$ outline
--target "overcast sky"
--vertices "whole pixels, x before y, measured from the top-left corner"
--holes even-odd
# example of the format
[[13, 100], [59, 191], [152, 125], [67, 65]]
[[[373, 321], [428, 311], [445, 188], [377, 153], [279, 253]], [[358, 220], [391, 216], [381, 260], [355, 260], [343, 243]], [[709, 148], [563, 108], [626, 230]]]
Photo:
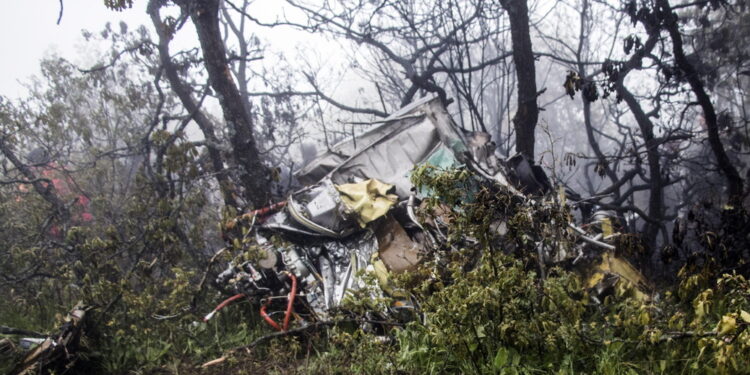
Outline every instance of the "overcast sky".
[[[90, 62], [84, 63], [87, 52], [81, 34], [82, 28], [96, 33], [104, 28], [105, 23], [109, 22], [116, 26], [120, 21], [124, 21], [133, 29], [140, 25], [150, 26], [150, 21], [145, 11], [146, 1], [136, 1], [133, 9], [117, 12], [107, 9], [101, 0], [65, 0], [61, 23], [57, 24], [60, 9], [59, 0], [0, 0], [0, 42], [3, 52], [0, 64], [0, 95], [12, 98], [20, 97], [25, 91], [22, 83], [28, 81], [30, 76], [38, 73], [40, 59], [50, 54], [56, 54], [70, 61], [83, 66]], [[314, 49], [322, 54], [322, 66], [332, 62], [333, 52], [340, 50], [332, 47], [336, 43], [326, 42], [306, 33], [285, 28], [267, 29], [255, 27], [252, 30], [267, 42], [266, 46], [272, 50], [283, 52], [293, 61], [303, 48], [311, 43], [326, 47]], [[280, 3], [275, 0], [257, 0], [252, 7], [253, 13], [267, 20], [273, 20], [280, 11]], [[182, 37], [193, 38], [191, 30], [184, 30], [180, 33]], [[340, 94], [341, 88], [337, 88], [335, 94]], [[306, 57], [311, 57], [309, 50]]]
[[24, 91], [19, 81], [26, 81], [29, 76], [38, 72], [39, 61], [45, 54], [56, 53], [72, 61], [77, 61], [82, 54], [81, 30], [100, 31], [108, 20], [116, 25], [122, 19], [132, 26], [147, 24], [148, 20], [145, 11], [145, 1], [138, 1], [133, 9], [120, 12], [115, 12], [105, 8], [102, 0], [65, 0], [62, 19], [59, 25], [57, 24], [60, 8], [59, 2], [55, 0], [0, 0], [0, 42], [3, 52], [0, 62], [0, 96], [17, 97]]

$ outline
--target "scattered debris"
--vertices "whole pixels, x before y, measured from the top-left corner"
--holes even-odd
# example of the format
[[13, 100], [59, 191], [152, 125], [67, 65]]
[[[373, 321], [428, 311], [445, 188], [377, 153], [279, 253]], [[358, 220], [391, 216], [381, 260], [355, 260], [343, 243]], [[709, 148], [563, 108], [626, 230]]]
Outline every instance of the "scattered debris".
[[[246, 297], [258, 301], [261, 306], [260, 313], [269, 324], [281, 332], [288, 331], [292, 316], [302, 327], [327, 320], [329, 311], [340, 305], [347, 292], [364, 287], [363, 274], [368, 272], [375, 275], [383, 292], [395, 297], [396, 303], [389, 310], [376, 313], [390, 315], [413, 307], [408, 295], [392, 290], [388, 281], [391, 273], [409, 272], [421, 261], [423, 254], [448, 241], [442, 229], [452, 225], [447, 215], [435, 211], [430, 223], [422, 222], [415, 211], [419, 210], [419, 200], [431, 193], [415, 191], [409, 177], [416, 165], [428, 164], [443, 169], [462, 167], [474, 172], [482, 182], [499, 186], [521, 202], [532, 200], [552, 191], [551, 183], [542, 169], [519, 154], [505, 160], [496, 157], [490, 135], [482, 132], [466, 133], [454, 123], [439, 100], [427, 98], [412, 104], [383, 121], [381, 125], [358, 137], [337, 144], [304, 167], [295, 176], [308, 186], [291, 194], [284, 204], [252, 212], [252, 227], [245, 237], [252, 239], [240, 246], [252, 254], [234, 260], [217, 278], [216, 283], [236, 295], [217, 307], [206, 319], [233, 300]], [[648, 287], [642, 275], [626, 261], [611, 254], [616, 247], [607, 242], [615, 236], [609, 218], [599, 214], [594, 222], [581, 227], [570, 223], [570, 231], [582, 239], [573, 249], [554, 248], [538, 242], [538, 255], [543, 278], [545, 266], [567, 262], [573, 265], [586, 264], [589, 284], [595, 299], [602, 298], [612, 286], [621, 281], [637, 288], [645, 299]], [[507, 230], [507, 223], [499, 222], [493, 229], [501, 238]], [[471, 186], [463, 187], [468, 201], [476, 191]], [[574, 200], [561, 192], [561, 200]], [[284, 314], [281, 324], [273, 317]], [[583, 258], [592, 258], [587, 262], [578, 262]], [[452, 207], [444, 207], [442, 212], [448, 212]]]
[[[415, 303], [406, 292], [395, 289], [390, 281], [391, 275], [412, 271], [431, 251], [456, 251], [448, 236], [452, 223], [451, 212], [459, 208], [444, 203], [426, 209], [427, 198], [437, 193], [415, 189], [410, 178], [416, 166], [426, 165], [445, 170], [463, 168], [473, 172], [473, 176], [455, 186], [465, 204], [476, 200], [482, 186], [490, 185], [505, 192], [516, 204], [543, 210], [547, 202], [577, 203], [562, 190], [555, 196], [550, 182], [542, 169], [518, 154], [506, 160], [496, 157], [490, 135], [480, 132], [466, 133], [455, 124], [437, 99], [425, 99], [408, 106], [362, 136], [339, 143], [301, 169], [296, 176], [308, 186], [293, 193], [283, 202], [247, 213], [227, 224], [227, 229], [240, 229], [241, 238], [233, 238], [233, 248], [243, 250], [216, 279], [216, 285], [232, 295], [204, 317], [206, 322], [232, 302], [247, 298], [256, 302], [263, 319], [279, 332], [258, 339], [252, 345], [278, 337], [298, 334], [347, 322], [371, 327], [392, 325], [414, 317]], [[611, 240], [618, 236], [611, 213], [598, 210], [590, 223], [568, 224], [566, 237], [578, 236], [575, 244], [550, 242], [533, 237], [541, 278], [550, 266], [561, 265], [578, 269], [585, 280], [592, 302], [599, 303], [617, 288], [635, 289], [637, 298], [650, 299], [650, 288], [644, 277], [628, 262], [615, 254]], [[69, 314], [59, 334], [50, 336], [2, 327], [9, 334], [26, 335], [18, 344], [6, 339], [0, 341], [0, 352], [28, 351], [10, 374], [33, 374], [44, 370], [63, 371], [73, 366], [87, 311], [79, 304]], [[340, 305], [348, 293], [364, 288], [373, 298], [381, 294], [391, 296], [394, 304], [365, 318], [349, 320], [332, 320], [331, 312]], [[508, 232], [508, 217], [492, 222], [489, 231], [496, 240], [502, 242]], [[370, 288], [364, 275], [373, 275], [380, 288]], [[226, 356], [203, 364], [204, 368], [225, 362]], [[462, 238], [468, 246], [479, 243], [476, 238]], [[240, 221], [249, 221], [250, 227], [241, 228]], [[212, 258], [209, 266], [216, 261], [224, 248]], [[206, 281], [205, 275], [198, 286], [201, 291]]]
[[21, 348], [30, 349], [23, 357], [9, 374], [14, 375], [27, 375], [50, 372], [60, 373], [70, 368], [74, 365], [77, 359], [77, 351], [80, 339], [83, 333], [87, 313], [87, 309], [79, 302], [69, 313], [58, 333], [44, 338], [27, 338], [21, 339]]

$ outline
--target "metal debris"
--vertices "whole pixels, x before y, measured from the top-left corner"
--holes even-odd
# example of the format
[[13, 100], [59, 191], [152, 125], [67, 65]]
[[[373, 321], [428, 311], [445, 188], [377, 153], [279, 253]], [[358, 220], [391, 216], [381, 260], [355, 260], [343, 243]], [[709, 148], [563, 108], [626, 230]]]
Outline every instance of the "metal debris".
[[[498, 185], [523, 202], [553, 191], [544, 170], [520, 154], [503, 161], [494, 154], [494, 144], [487, 133], [465, 132], [454, 123], [439, 100], [427, 98], [414, 103], [389, 117], [379, 126], [354, 139], [343, 141], [320, 155], [296, 173], [297, 179], [308, 186], [288, 196], [286, 207], [275, 213], [262, 209], [264, 216], [252, 229], [257, 247], [255, 260], [231, 263], [216, 281], [226, 289], [257, 300], [262, 304], [261, 313], [269, 324], [280, 330], [287, 330], [286, 322], [292, 314], [302, 324], [326, 318], [329, 312], [339, 306], [348, 292], [366, 287], [362, 276], [368, 272], [375, 275], [383, 292], [402, 297], [383, 314], [397, 315], [413, 306], [408, 296], [389, 287], [389, 274], [411, 271], [420, 262], [424, 253], [447, 241], [444, 231], [451, 225], [450, 218], [439, 214], [431, 223], [421, 222], [415, 211], [419, 208], [419, 197], [430, 193], [414, 191], [409, 176], [415, 165], [426, 163], [441, 168], [465, 167], [474, 172], [482, 182]], [[629, 263], [608, 253], [615, 247], [606, 241], [613, 236], [611, 223], [605, 214], [595, 218], [600, 234], [570, 223], [571, 231], [583, 239], [571, 249], [545, 245], [540, 239], [537, 250], [542, 274], [546, 266], [566, 262], [575, 265], [589, 253], [601, 257], [601, 262], [590, 269], [588, 281], [593, 290], [601, 290], [594, 296], [600, 296], [620, 279], [645, 291], [645, 280]], [[502, 238], [508, 230], [505, 220], [492, 225], [493, 232]], [[285, 315], [283, 327], [270, 318], [269, 309]], [[469, 197], [476, 192], [469, 188], [466, 193]], [[452, 208], [442, 207], [446, 213]]]

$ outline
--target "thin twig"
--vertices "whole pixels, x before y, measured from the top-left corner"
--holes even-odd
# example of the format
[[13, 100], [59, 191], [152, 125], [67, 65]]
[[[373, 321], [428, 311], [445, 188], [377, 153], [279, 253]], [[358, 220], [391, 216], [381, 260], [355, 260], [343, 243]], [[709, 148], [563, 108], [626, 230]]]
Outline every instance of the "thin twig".
[[63, 0], [59, 0], [60, 7], [59, 14], [56, 24], [59, 25], [60, 25], [62, 17], [63, 17]]
[[211, 268], [220, 255], [224, 253], [228, 249], [225, 247], [220, 250], [214, 254], [206, 266], [205, 271], [198, 286], [198, 288], [191, 302], [191, 306], [194, 308], [196, 306], [197, 300], [199, 296], [202, 292], [208, 277]]

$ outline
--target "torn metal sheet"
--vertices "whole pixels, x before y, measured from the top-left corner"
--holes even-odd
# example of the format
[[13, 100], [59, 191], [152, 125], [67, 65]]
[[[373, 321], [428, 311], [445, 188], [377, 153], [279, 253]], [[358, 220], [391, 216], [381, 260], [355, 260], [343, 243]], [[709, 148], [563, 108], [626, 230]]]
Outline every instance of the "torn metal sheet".
[[[503, 161], [494, 156], [494, 145], [489, 134], [480, 132], [465, 132], [453, 121], [438, 98], [425, 98], [388, 117], [382, 124], [355, 138], [337, 144], [295, 173], [298, 180], [308, 186], [289, 195], [284, 208], [253, 226], [260, 252], [254, 261], [231, 265], [216, 281], [232, 291], [262, 301], [261, 315], [275, 328], [283, 330], [265, 314], [265, 307], [285, 311], [285, 323], [296, 308], [295, 318], [304, 320], [325, 318], [330, 310], [340, 305], [348, 292], [364, 287], [363, 274], [368, 273], [377, 277], [380, 288], [376, 293], [384, 292], [404, 306], [410, 305], [408, 294], [393, 287], [390, 275], [414, 270], [428, 250], [454, 251], [454, 245], [446, 246], [454, 211], [461, 208], [441, 205], [426, 210], [418, 201], [418, 197], [433, 195], [427, 191], [417, 191], [411, 184], [410, 175], [415, 165], [428, 164], [440, 169], [466, 168], [474, 172], [474, 177], [459, 188], [464, 192], [463, 202], [472, 202], [481, 185], [490, 182], [502, 186], [520, 202], [528, 201], [525, 194], [540, 195], [552, 190], [549, 181], [541, 168], [520, 154]], [[560, 264], [597, 264], [586, 271], [591, 288], [605, 290], [618, 283], [642, 287], [645, 279], [628, 263], [605, 252], [598, 264], [599, 248], [613, 250], [614, 246], [604, 242], [614, 229], [606, 219], [600, 219], [603, 233], [590, 234], [571, 223], [569, 227], [583, 239], [569, 249], [563, 243], [548, 244], [538, 237], [536, 250], [543, 276], [545, 266]], [[502, 241], [509, 229], [507, 220], [496, 220], [490, 228]], [[473, 238], [465, 237], [466, 244], [477, 243]]]
[[352, 233], [357, 229], [356, 218], [343, 201], [339, 192], [330, 179], [325, 178], [317, 184], [290, 195], [287, 201], [287, 211], [292, 219], [310, 231], [326, 236], [336, 238], [342, 238]]
[[272, 215], [259, 226], [262, 228], [301, 236], [314, 237], [323, 237], [324, 235], [308, 229], [296, 223], [285, 210], [279, 212]]
[[383, 124], [355, 138], [338, 143], [300, 170], [294, 174], [302, 184], [313, 184], [327, 176], [336, 184], [344, 184], [372, 178], [394, 185], [396, 194], [402, 199], [408, 198], [411, 185], [408, 175], [413, 166], [424, 162], [442, 145], [449, 149], [457, 160], [464, 162], [470, 150], [463, 133], [451, 119], [437, 98], [425, 98], [405, 107], [384, 120]]
[[293, 274], [298, 290], [303, 291], [306, 305], [320, 318], [325, 316], [328, 310], [339, 305], [349, 290], [356, 290], [364, 286], [360, 272], [366, 269], [378, 250], [378, 243], [373, 231], [364, 230], [341, 239], [312, 240], [307, 243], [298, 243], [274, 240], [259, 234], [256, 238], [256, 242], [261, 248], [260, 261], [247, 261], [240, 264], [230, 264], [228, 268], [217, 277], [216, 283], [227, 287], [231, 292], [259, 299], [265, 299], [283, 297], [288, 291], [289, 273]]

